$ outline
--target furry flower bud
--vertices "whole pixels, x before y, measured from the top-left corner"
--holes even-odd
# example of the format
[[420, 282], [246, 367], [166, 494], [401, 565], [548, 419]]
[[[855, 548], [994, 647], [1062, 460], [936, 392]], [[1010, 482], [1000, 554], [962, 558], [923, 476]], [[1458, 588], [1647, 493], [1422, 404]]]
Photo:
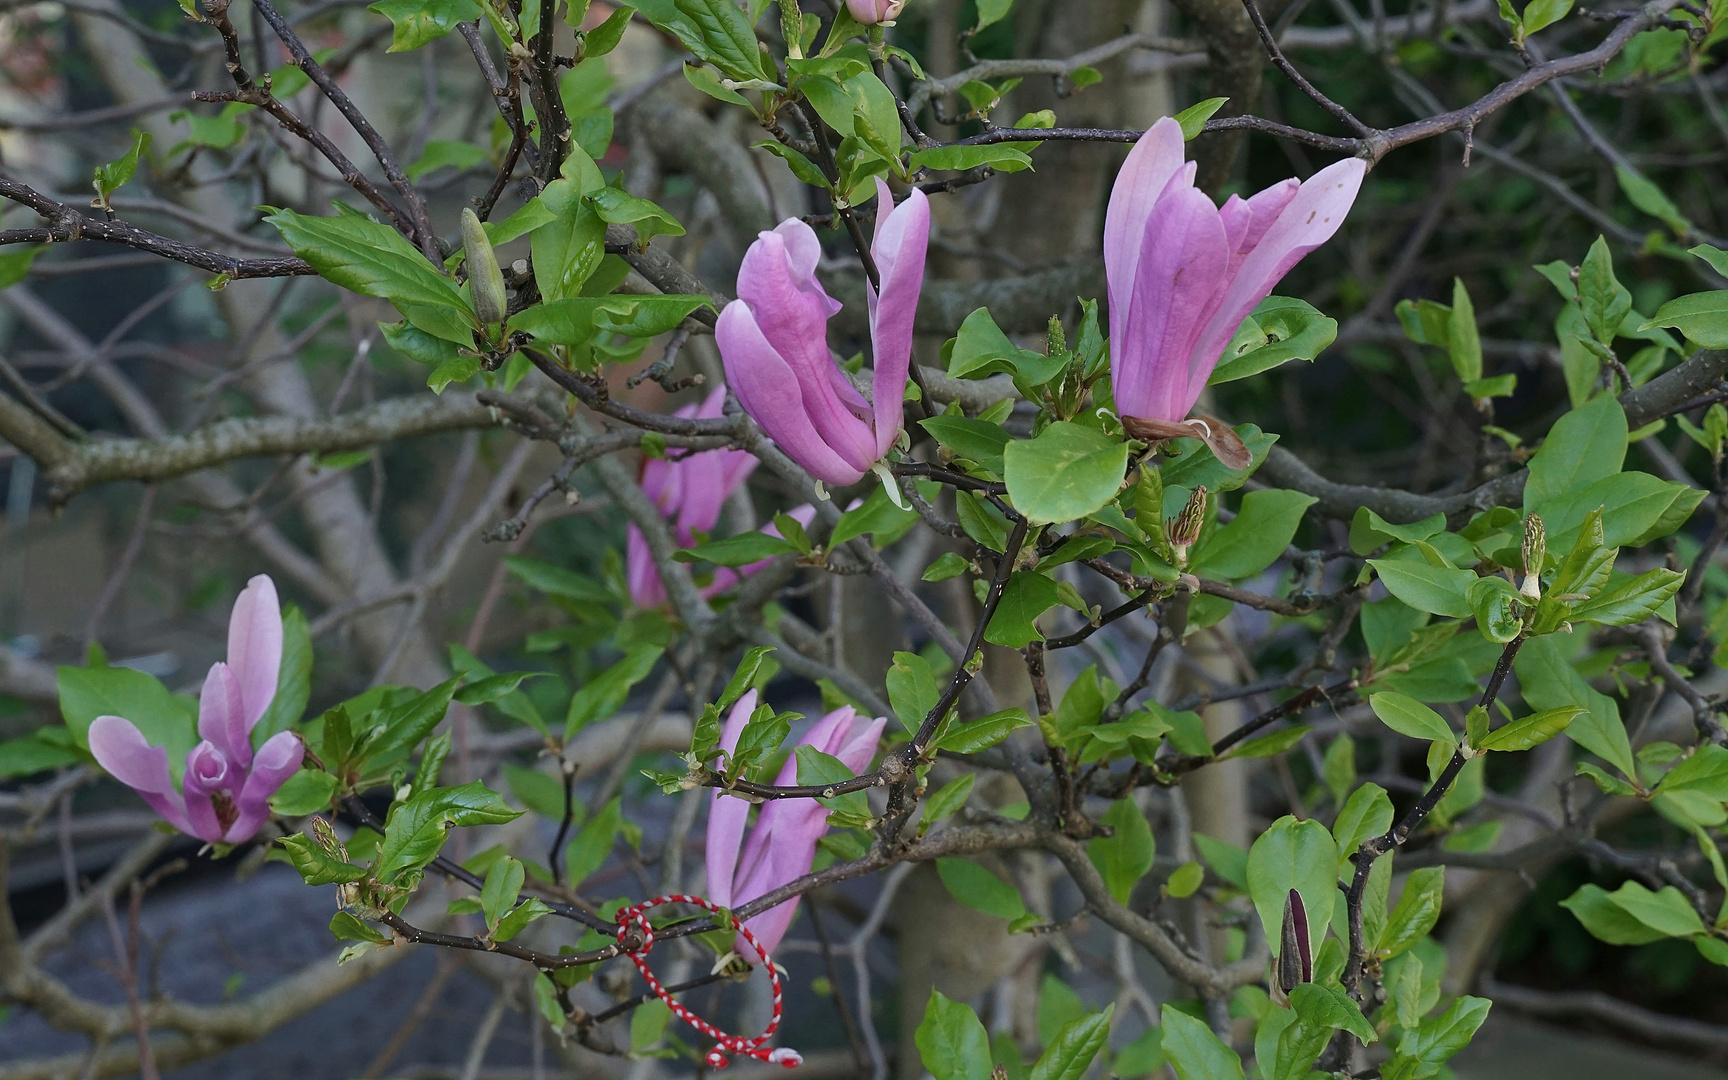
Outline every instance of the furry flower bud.
[[1532, 601], [1540, 599], [1541, 593], [1540, 575], [1545, 561], [1546, 547], [1544, 523], [1538, 515], [1532, 513], [1526, 518], [1524, 538], [1522, 545], [1522, 558], [1525, 575], [1519, 592]]
[[507, 310], [507, 305], [504, 281], [495, 253], [480, 221], [472, 209], [464, 207], [461, 214], [461, 227], [471, 299], [476, 316], [483, 326], [494, 326], [503, 323]]
[[1173, 549], [1179, 565], [1186, 565], [1188, 549], [1197, 541], [1204, 522], [1208, 496], [1207, 488], [1203, 485], [1195, 488], [1183, 509], [1177, 516], [1166, 523], [1166, 535]]

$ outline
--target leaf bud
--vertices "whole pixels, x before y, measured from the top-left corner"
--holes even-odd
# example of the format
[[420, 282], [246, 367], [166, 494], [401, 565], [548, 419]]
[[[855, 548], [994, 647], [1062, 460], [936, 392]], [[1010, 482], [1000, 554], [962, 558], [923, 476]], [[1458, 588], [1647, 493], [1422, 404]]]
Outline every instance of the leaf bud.
[[1282, 921], [1280, 950], [1277, 962], [1277, 975], [1278, 987], [1287, 997], [1299, 984], [1313, 981], [1313, 967], [1311, 953], [1311, 942], [1305, 903], [1297, 890], [1291, 889], [1288, 893]]
[[1520, 588], [1520, 594], [1532, 601], [1540, 599], [1541, 595], [1540, 577], [1546, 557], [1546, 544], [1544, 523], [1538, 515], [1532, 513], [1526, 517], [1522, 553], [1522, 558], [1525, 575]]
[[1179, 565], [1186, 565], [1188, 549], [1197, 541], [1204, 522], [1208, 496], [1207, 488], [1203, 485], [1195, 488], [1183, 509], [1177, 516], [1166, 523], [1166, 535]]
[[480, 221], [472, 209], [464, 207], [461, 214], [461, 228], [471, 300], [476, 317], [483, 326], [494, 326], [503, 323], [507, 310], [507, 304], [504, 281], [495, 253]]

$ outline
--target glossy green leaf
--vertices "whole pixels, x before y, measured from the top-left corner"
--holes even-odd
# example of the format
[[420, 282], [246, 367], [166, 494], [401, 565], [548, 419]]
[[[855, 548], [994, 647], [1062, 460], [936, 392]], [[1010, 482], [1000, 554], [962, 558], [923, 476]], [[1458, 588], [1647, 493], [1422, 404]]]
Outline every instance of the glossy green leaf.
[[1284, 910], [1290, 890], [1295, 889], [1303, 899], [1308, 915], [1312, 952], [1317, 954], [1333, 912], [1333, 897], [1336, 890], [1337, 846], [1327, 827], [1312, 819], [1300, 822], [1287, 815], [1274, 822], [1251, 846], [1246, 867], [1247, 886], [1269, 943], [1276, 953], [1281, 936]]
[[1205, 1023], [1165, 1003], [1161, 1009], [1162, 1048], [1179, 1080], [1243, 1080], [1243, 1071], [1239, 1055], [1217, 1037]]
[[1296, 491], [1268, 489], [1252, 491], [1243, 496], [1236, 519], [1212, 532], [1194, 552], [1192, 560], [1194, 571], [1203, 576], [1227, 580], [1241, 580], [1258, 574], [1282, 556], [1297, 530], [1307, 509], [1317, 501], [1314, 497]]
[[1100, 824], [1110, 827], [1114, 832], [1113, 836], [1093, 838], [1087, 845], [1088, 855], [1103, 877], [1106, 886], [1118, 903], [1127, 904], [1135, 885], [1150, 869], [1154, 860], [1156, 845], [1150, 826], [1141, 810], [1132, 798], [1116, 799], [1098, 820]]
[[938, 858], [936, 862], [939, 876], [949, 893], [963, 904], [986, 914], [1012, 920], [1024, 914], [1026, 910], [1018, 889], [1004, 881], [979, 863], [964, 858]]
[[1003, 450], [1004, 476], [1013, 506], [1035, 524], [1071, 521], [1089, 515], [1114, 498], [1121, 486], [1127, 462], [1128, 444], [1109, 438], [1096, 429], [1080, 424], [1060, 421], [1050, 425], [1033, 440], [1011, 440]]
[[991, 1070], [991, 1057], [988, 1034], [970, 1005], [952, 1000], [933, 989], [923, 1017], [916, 1031], [915, 1040], [924, 1068], [936, 1080], [988, 1080]]

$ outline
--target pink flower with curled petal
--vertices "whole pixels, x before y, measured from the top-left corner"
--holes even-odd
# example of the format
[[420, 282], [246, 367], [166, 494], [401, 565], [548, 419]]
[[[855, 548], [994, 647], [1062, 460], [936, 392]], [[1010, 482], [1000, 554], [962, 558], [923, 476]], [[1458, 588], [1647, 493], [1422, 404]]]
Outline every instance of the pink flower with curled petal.
[[[681, 547], [696, 544], [698, 534], [710, 534], [717, 524], [725, 502], [747, 479], [759, 463], [753, 455], [741, 450], [721, 448], [684, 455], [644, 461], [640, 482], [645, 494], [673, 525], [673, 535]], [[626, 580], [633, 605], [645, 610], [665, 604], [667, 595], [643, 533], [632, 523], [627, 530], [626, 557]], [[715, 595], [768, 565], [769, 559], [738, 568], [719, 568], [703, 595]], [[684, 406], [675, 415], [693, 419], [712, 419], [721, 417], [726, 387], [720, 386], [699, 404]], [[805, 527], [814, 519], [815, 509], [807, 504], [787, 513]], [[778, 537], [779, 532], [771, 523], [761, 530]]]
[[294, 732], [279, 732], [254, 751], [250, 735], [276, 695], [284, 636], [279, 601], [271, 578], [261, 575], [252, 578], [235, 603], [229, 626], [228, 661], [215, 663], [207, 676], [199, 702], [198, 732], [203, 740], [189, 752], [180, 790], [175, 789], [165, 748], [150, 745], [136, 725], [120, 716], [106, 715], [94, 719], [88, 733], [89, 750], [103, 768], [135, 791], [173, 827], [208, 842], [239, 843], [252, 837], [269, 815], [268, 800], [301, 766], [305, 746]]
[[872, 253], [879, 271], [880, 289], [868, 292], [874, 367], [871, 402], [865, 400], [831, 358], [826, 341], [826, 321], [840, 308], [814, 276], [821, 252], [815, 231], [795, 217], [760, 235], [747, 251], [738, 276], [738, 298], [723, 309], [715, 330], [728, 381], [742, 406], [778, 446], [817, 479], [839, 487], [854, 484], [886, 456], [900, 434], [914, 323], [927, 249], [930, 217], [927, 197], [916, 189], [896, 208], [886, 183], [878, 179], [878, 209]]
[[846, 0], [846, 6], [856, 21], [864, 25], [872, 25], [891, 22], [897, 18], [905, 6], [907, 0]]
[[1143, 438], [1201, 436], [1230, 468], [1245, 468], [1252, 460], [1236, 435], [1216, 420], [1187, 418], [1237, 328], [1295, 264], [1334, 235], [1354, 202], [1367, 168], [1364, 160], [1348, 159], [1334, 163], [1302, 183], [1287, 178], [1244, 200], [1233, 194], [1221, 208], [1193, 186], [1196, 164], [1184, 161], [1184, 142], [1178, 122], [1164, 117], [1140, 138], [1117, 176], [1108, 207], [1104, 237], [1114, 398], [1128, 433]]
[[[775, 800], [765, 803], [747, 842], [743, 840], [750, 807], [749, 802], [717, 792], [709, 816], [706, 854], [708, 899], [724, 907], [737, 907], [811, 872], [818, 840], [828, 831], [826, 808], [810, 799]], [[855, 774], [862, 773], [873, 757], [887, 718], [860, 718], [853, 707], [847, 705], [820, 718], [796, 745], [808, 745], [838, 758]], [[794, 898], [744, 921], [770, 954], [784, 936], [797, 910]], [[731, 753], [757, 704], [757, 692], [751, 689], [733, 706], [722, 733], [721, 747]], [[774, 783], [787, 786], [796, 782], [797, 764], [795, 751]], [[740, 955], [754, 962], [761, 959], [741, 936], [734, 945]]]

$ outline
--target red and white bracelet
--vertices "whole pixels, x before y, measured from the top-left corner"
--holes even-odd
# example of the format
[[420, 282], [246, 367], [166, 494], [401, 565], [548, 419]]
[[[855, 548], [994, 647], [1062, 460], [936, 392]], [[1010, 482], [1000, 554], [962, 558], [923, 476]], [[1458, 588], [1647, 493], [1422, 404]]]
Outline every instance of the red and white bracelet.
[[802, 1064], [802, 1056], [792, 1048], [767, 1046], [782, 1020], [782, 988], [779, 972], [754, 934], [741, 923], [736, 923], [738, 932], [761, 958], [769, 980], [772, 993], [772, 1016], [764, 1032], [753, 1038], [729, 1034], [694, 1013], [673, 997], [651, 970], [646, 959], [655, 944], [654, 930], [645, 913], [650, 908], [666, 904], [687, 904], [718, 914], [722, 911], [720, 907], [700, 897], [674, 894], [654, 898], [620, 910], [617, 915], [619, 943], [623, 944], [632, 926], [639, 930], [642, 940], [641, 948], [626, 953], [637, 967], [651, 991], [668, 1006], [675, 1015], [716, 1042], [705, 1056], [707, 1065], [724, 1069], [730, 1062], [730, 1055], [740, 1054], [791, 1068]]

